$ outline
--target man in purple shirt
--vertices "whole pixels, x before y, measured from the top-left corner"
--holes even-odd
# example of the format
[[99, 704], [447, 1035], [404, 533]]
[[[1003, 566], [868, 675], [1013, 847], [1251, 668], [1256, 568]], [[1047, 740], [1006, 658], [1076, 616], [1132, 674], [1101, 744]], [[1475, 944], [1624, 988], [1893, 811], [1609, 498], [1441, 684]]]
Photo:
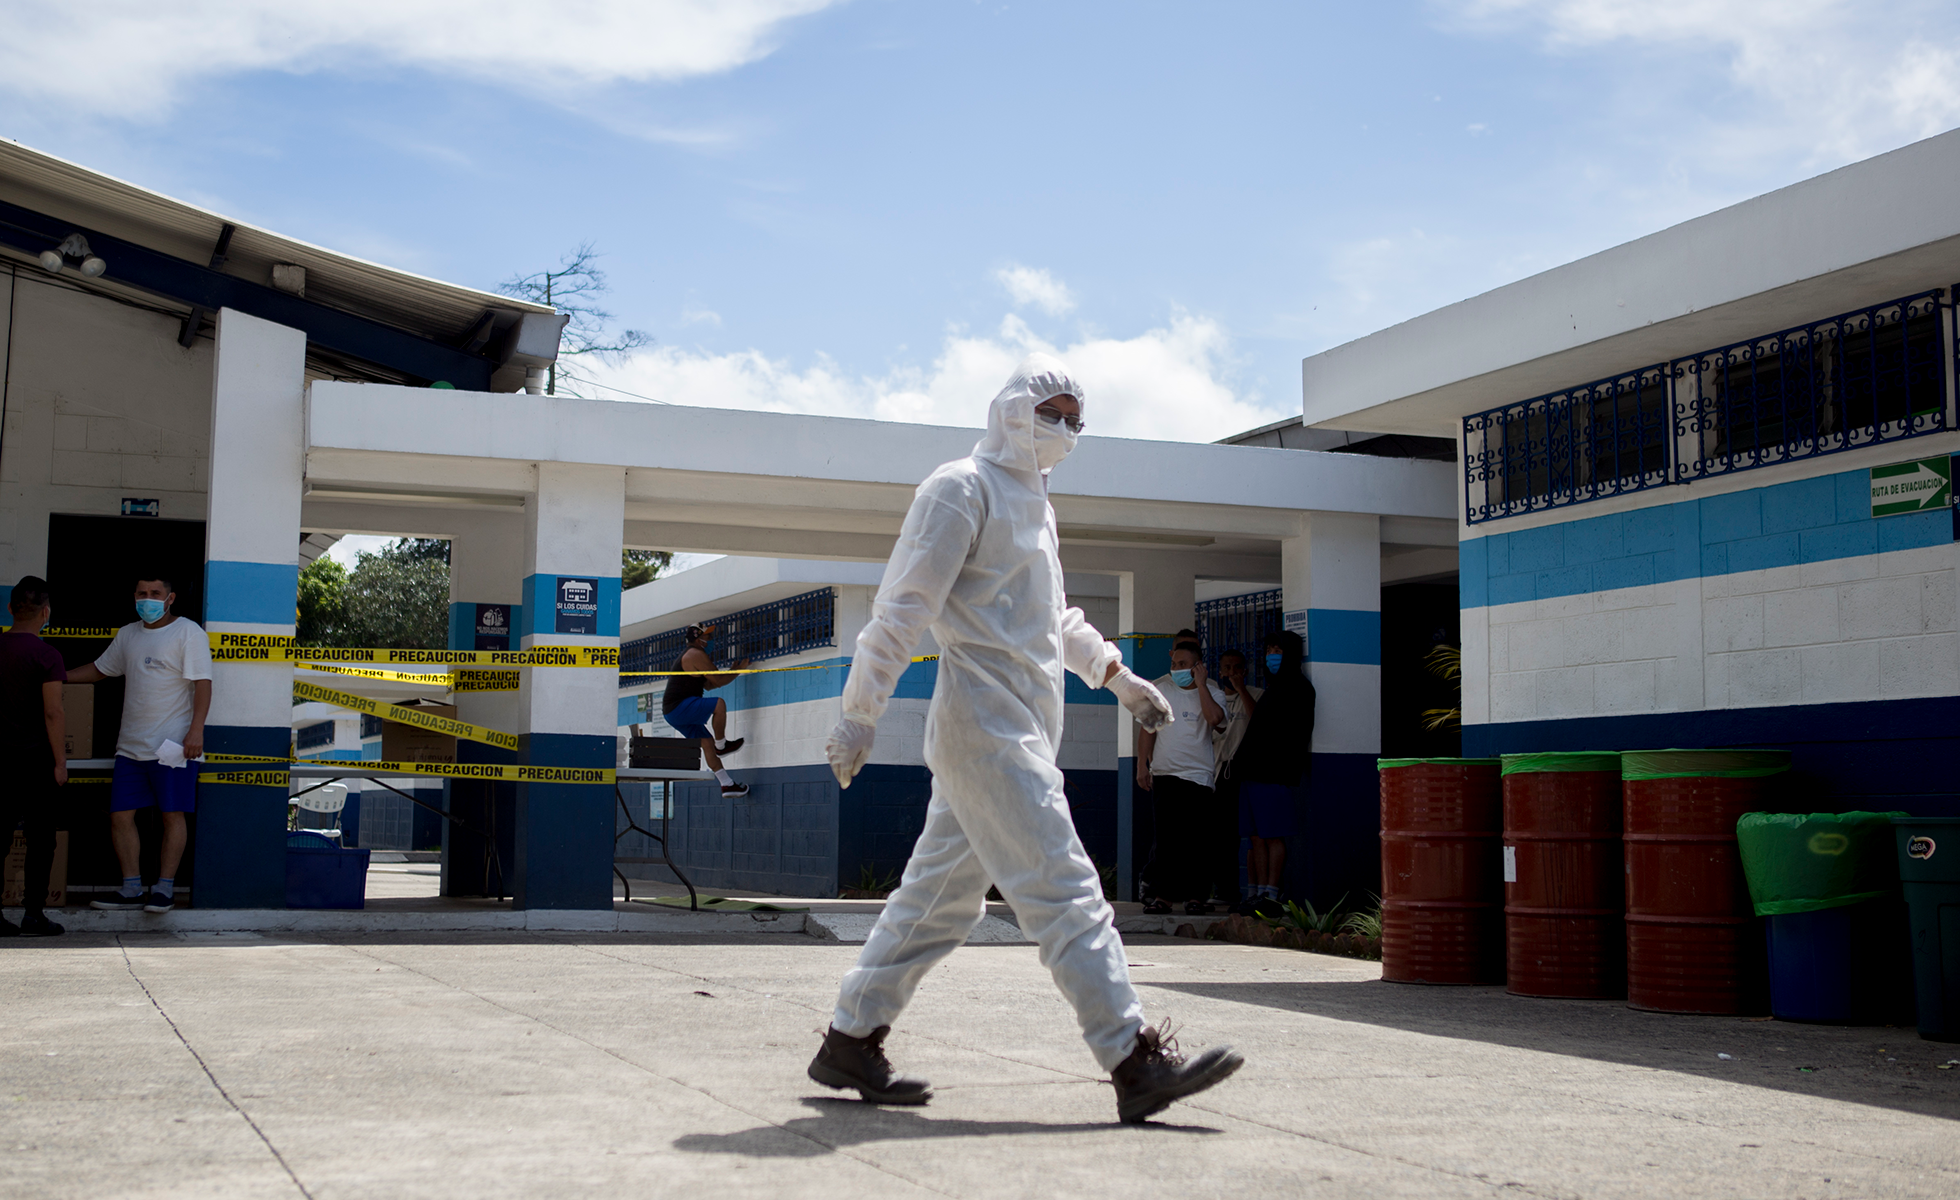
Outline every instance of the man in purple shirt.
[[66, 675], [61, 654], [38, 636], [52, 613], [46, 581], [30, 574], [15, 584], [10, 599], [12, 630], [0, 634], [0, 761], [8, 766], [5, 781], [0, 784], [0, 832], [10, 844], [17, 824], [25, 827], [26, 855], [22, 920], [17, 926], [0, 914], [0, 937], [60, 935], [65, 929], [43, 913], [55, 851], [59, 788], [67, 783], [65, 722], [62, 690]]

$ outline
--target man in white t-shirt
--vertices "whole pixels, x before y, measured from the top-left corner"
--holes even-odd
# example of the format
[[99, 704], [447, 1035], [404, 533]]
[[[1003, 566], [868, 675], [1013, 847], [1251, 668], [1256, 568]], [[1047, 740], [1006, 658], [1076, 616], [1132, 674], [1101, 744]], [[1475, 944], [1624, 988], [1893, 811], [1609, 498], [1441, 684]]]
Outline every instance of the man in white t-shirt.
[[1207, 847], [1214, 841], [1209, 832], [1216, 819], [1213, 781], [1215, 766], [1213, 735], [1227, 724], [1224, 693], [1208, 678], [1195, 633], [1187, 630], [1175, 635], [1170, 674], [1153, 681], [1169, 702], [1176, 718], [1157, 732], [1140, 732], [1137, 753], [1136, 784], [1152, 794], [1155, 846], [1147, 881], [1146, 913], [1168, 913], [1176, 900], [1184, 900], [1186, 914], [1197, 915], [1212, 911], [1207, 901], [1211, 886]]
[[[139, 621], [120, 628], [108, 650], [93, 663], [68, 672], [68, 681], [83, 683], [124, 676], [126, 687], [111, 788], [111, 837], [124, 877], [118, 895], [92, 901], [93, 908], [164, 913], [174, 906], [174, 878], [188, 840], [186, 814], [195, 810], [197, 767], [189, 761], [173, 766], [161, 761], [168, 742], [177, 746], [184, 760], [196, 760], [203, 755], [204, 726], [211, 699], [212, 663], [207, 636], [199, 624], [170, 612], [176, 596], [168, 578], [138, 579], [134, 598]], [[147, 893], [142, 885], [136, 811], [154, 806], [160, 810], [162, 833], [158, 881]]]

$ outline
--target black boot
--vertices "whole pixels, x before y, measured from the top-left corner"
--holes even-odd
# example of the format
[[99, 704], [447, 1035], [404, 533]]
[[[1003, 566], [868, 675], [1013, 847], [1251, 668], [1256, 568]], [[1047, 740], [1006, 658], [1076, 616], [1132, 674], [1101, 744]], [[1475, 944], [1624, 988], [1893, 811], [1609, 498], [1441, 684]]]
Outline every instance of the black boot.
[[833, 1029], [828, 1030], [823, 1044], [808, 1068], [809, 1077], [820, 1084], [837, 1089], [856, 1089], [866, 1102], [905, 1105], [924, 1105], [931, 1097], [930, 1085], [925, 1080], [897, 1075], [881, 1047], [890, 1032], [890, 1026], [881, 1026], [862, 1038], [849, 1037]]
[[1147, 1024], [1140, 1030], [1134, 1052], [1111, 1072], [1111, 1081], [1116, 1089], [1119, 1117], [1123, 1123], [1140, 1123], [1179, 1099], [1198, 1093], [1226, 1079], [1243, 1065], [1245, 1059], [1228, 1047], [1213, 1047], [1189, 1061], [1177, 1051], [1175, 1040], [1163, 1038]]

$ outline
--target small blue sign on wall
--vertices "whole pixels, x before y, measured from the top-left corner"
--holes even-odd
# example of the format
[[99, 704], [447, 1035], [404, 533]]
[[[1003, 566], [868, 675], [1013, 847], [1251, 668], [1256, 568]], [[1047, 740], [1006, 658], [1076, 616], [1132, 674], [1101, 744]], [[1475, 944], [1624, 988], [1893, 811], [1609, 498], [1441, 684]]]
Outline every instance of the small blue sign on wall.
[[511, 604], [477, 603], [475, 607], [474, 649], [480, 651], [507, 651], [511, 649]]
[[598, 579], [594, 577], [557, 577], [555, 632], [562, 634], [597, 635], [599, 598]]

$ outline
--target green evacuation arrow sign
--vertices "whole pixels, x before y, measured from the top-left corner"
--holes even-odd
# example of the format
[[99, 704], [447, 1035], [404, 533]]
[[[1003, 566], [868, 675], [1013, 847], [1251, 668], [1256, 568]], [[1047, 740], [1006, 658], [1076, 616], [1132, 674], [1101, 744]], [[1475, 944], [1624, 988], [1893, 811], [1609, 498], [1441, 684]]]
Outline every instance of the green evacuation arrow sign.
[[1945, 455], [1889, 466], [1872, 468], [1870, 472], [1871, 516], [1876, 517], [1950, 507], [1952, 503], [1951, 459]]

